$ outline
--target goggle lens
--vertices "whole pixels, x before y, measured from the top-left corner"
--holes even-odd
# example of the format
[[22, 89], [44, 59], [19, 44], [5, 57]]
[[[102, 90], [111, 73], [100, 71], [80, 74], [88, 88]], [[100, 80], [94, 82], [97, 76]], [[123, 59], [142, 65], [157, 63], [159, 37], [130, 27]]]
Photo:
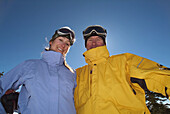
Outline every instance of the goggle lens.
[[68, 29], [62, 28], [63, 29], [59, 29], [59, 32], [66, 34], [71, 34], [71, 37], [74, 38], [75, 38], [75, 36], [73, 32]]
[[106, 30], [104, 28], [96, 26], [97, 27], [94, 26], [92, 27], [88, 27], [83, 33], [83, 34], [87, 34], [91, 33], [92, 30], [94, 30], [99, 33], [106, 33]]

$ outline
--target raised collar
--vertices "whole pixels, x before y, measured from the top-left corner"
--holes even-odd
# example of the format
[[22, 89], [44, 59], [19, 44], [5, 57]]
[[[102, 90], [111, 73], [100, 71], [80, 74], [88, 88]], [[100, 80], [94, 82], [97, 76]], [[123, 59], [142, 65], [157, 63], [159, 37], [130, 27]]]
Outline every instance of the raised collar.
[[52, 66], [61, 65], [64, 63], [64, 57], [61, 53], [53, 51], [45, 51], [42, 56], [42, 59], [48, 63], [48, 65]]
[[99, 46], [101, 47], [94, 48], [89, 50], [84, 53], [83, 54], [85, 58], [86, 63], [91, 64], [97, 64], [106, 60], [107, 60], [108, 56], [109, 58], [109, 53], [106, 46]]

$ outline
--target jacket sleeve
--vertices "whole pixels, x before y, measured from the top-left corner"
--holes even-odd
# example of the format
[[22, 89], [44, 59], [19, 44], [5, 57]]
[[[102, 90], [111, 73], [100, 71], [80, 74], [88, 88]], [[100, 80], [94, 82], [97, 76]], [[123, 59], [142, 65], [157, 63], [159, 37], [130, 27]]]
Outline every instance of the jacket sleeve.
[[160, 93], [168, 98], [169, 98], [170, 94], [170, 69], [166, 67], [148, 59], [135, 55], [131, 54], [127, 54], [127, 59], [128, 69], [130, 77], [132, 83], [137, 83], [145, 90], [147, 89], [154, 92]]
[[6, 112], [1, 103], [0, 104], [0, 114], [6, 114]]
[[[19, 88], [19, 86], [23, 84], [26, 79], [30, 78], [29, 76], [31, 75], [26, 75], [30, 72], [32, 71], [27, 69], [31, 66], [32, 63], [27, 61], [24, 62], [18, 65], [14, 68], [8, 72], [3, 76], [0, 79], [0, 98], [4, 95], [6, 91], [10, 89], [14, 89], [15, 90]], [[0, 114], [3, 113], [4, 110], [2, 110], [3, 108], [1, 102], [0, 103]]]
[[73, 95], [74, 95], [75, 88], [77, 87], [77, 84], [76, 77], [77, 79], [76, 75], [76, 71], [74, 69], [74, 75], [73, 73], [74, 77], [74, 84]]

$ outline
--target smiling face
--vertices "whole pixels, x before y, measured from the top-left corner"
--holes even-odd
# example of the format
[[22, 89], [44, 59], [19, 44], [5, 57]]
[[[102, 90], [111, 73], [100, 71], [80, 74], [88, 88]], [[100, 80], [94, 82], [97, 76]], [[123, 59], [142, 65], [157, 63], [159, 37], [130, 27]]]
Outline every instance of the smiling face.
[[61, 37], [57, 37], [54, 41], [50, 41], [49, 43], [50, 45], [50, 50], [52, 50], [56, 52], [59, 52], [65, 56], [67, 53], [70, 47], [70, 42], [68, 38], [60, 36]]
[[88, 38], [86, 45], [86, 48], [87, 50], [101, 46], [104, 46], [105, 45], [103, 39], [99, 36], [90, 36], [92, 37]]

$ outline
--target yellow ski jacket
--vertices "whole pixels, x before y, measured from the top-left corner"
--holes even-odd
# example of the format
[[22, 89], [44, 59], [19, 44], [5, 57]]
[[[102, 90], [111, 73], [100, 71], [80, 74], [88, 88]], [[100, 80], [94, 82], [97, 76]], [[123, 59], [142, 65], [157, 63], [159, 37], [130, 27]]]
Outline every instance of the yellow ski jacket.
[[142, 57], [133, 54], [127, 53], [116, 55], [110, 57], [106, 46], [102, 46], [87, 51], [84, 53], [85, 59], [88, 65], [82, 67], [77, 69], [77, 85], [74, 96], [77, 114], [148, 114], [150, 113], [146, 106], [145, 99], [145, 94], [144, 90], [146, 89], [163, 94], [165, 96], [169, 97], [170, 93], [170, 72], [169, 68], [167, 68], [157, 63]]

